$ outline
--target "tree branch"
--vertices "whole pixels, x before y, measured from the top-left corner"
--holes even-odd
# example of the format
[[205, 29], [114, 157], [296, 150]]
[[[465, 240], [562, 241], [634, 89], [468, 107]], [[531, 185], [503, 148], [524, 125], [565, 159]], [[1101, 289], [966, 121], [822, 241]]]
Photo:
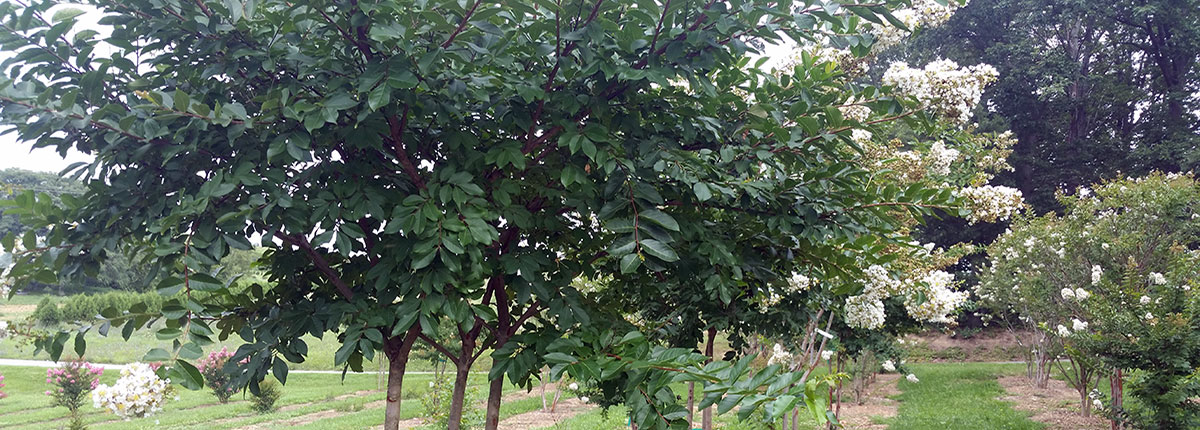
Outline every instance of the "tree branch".
[[423, 190], [427, 186], [421, 177], [417, 168], [408, 154], [403, 143], [403, 139], [409, 117], [410, 105], [405, 104], [401, 119], [393, 115], [389, 115], [387, 119], [389, 126], [390, 133], [393, 144], [393, 153], [414, 185]]
[[481, 4], [483, 0], [477, 0], [465, 14], [456, 29], [453, 31], [445, 42], [441, 44], [441, 48], [448, 48], [459, 34], [463, 31], [470, 18]]
[[287, 243], [299, 248], [307, 254], [316, 266], [319, 271], [324, 274], [335, 287], [341, 295], [348, 300], [353, 300], [354, 293], [336, 271], [332, 268], [324, 257], [311, 246], [307, 239], [302, 236], [290, 236], [280, 231], [276, 231], [274, 236]]
[[458, 365], [461, 361], [459, 356], [452, 353], [450, 351], [435, 340], [430, 338], [423, 333], [418, 333], [418, 338], [433, 348], [447, 357], [454, 364]]

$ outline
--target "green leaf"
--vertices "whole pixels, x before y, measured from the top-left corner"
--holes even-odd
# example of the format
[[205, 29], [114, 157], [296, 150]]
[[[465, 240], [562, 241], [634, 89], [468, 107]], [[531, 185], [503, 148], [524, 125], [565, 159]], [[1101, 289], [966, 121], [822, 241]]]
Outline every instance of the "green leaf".
[[167, 351], [161, 348], [153, 348], [145, 354], [142, 360], [148, 362], [160, 362], [170, 360], [171, 354]]
[[202, 375], [196, 367], [184, 360], [177, 360], [168, 373], [168, 377], [174, 382], [178, 383], [184, 387], [191, 390], [197, 390], [203, 388], [203, 379]]
[[56, 24], [61, 22], [67, 20], [73, 19], [85, 13], [85, 11], [80, 9], [72, 8], [68, 7], [59, 10], [55, 12], [51, 19], [51, 22]]
[[338, 111], [351, 108], [359, 104], [348, 93], [342, 92], [334, 95], [325, 100], [322, 104], [327, 108], [333, 109]]
[[288, 372], [288, 367], [286, 361], [276, 356], [272, 368], [272, 372], [276, 378], [283, 384], [287, 384], [286, 383]]
[[202, 273], [191, 273], [188, 278], [187, 284], [192, 290], [209, 292], [222, 290], [225, 286], [223, 282], [212, 276]]
[[669, 215], [656, 209], [652, 209], [639, 212], [639, 217], [652, 222], [672, 231], [679, 231], [680, 227], [676, 220]]
[[194, 342], [189, 342], [182, 345], [179, 350], [179, 356], [185, 359], [191, 360], [200, 359], [203, 355], [203, 351], [200, 345]]
[[634, 253], [632, 254], [628, 254], [621, 258], [620, 263], [620, 270], [622, 274], [628, 274], [634, 272], [641, 264], [642, 260], [639, 254]]
[[391, 99], [391, 88], [387, 85], [379, 85], [373, 90], [372, 90], [368, 96], [368, 106], [370, 110], [374, 111], [388, 104]]
[[693, 185], [693, 190], [698, 200], [702, 202], [706, 201], [712, 198], [712, 193], [707, 185], [701, 182], [698, 182]]
[[74, 341], [74, 350], [77, 356], [81, 357], [85, 357], [86, 346], [86, 342], [84, 336], [85, 332], [81, 331], [76, 334]]
[[640, 243], [643, 249], [649, 254], [666, 262], [672, 262], [680, 260], [677, 253], [668, 245], [657, 240], [653, 239], [643, 239]]

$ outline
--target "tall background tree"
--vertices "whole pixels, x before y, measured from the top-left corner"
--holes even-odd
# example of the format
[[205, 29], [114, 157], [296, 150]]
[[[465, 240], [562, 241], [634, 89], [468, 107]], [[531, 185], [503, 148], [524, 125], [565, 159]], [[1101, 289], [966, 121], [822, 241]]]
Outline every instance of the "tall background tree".
[[983, 128], [1011, 129], [1019, 139], [1010, 161], [1017, 170], [1004, 179], [1021, 190], [1038, 213], [1059, 208], [1053, 194], [1119, 175], [1140, 175], [1152, 170], [1189, 171], [1200, 165], [1200, 154], [1195, 149], [1200, 141], [1200, 65], [1200, 2], [1193, 0], [1135, 0], [1111, 2], [1024, 0], [972, 0], [944, 25], [927, 31], [908, 43], [899, 45], [884, 56], [921, 63], [941, 56], [963, 63], [984, 62], [996, 66], [1001, 79], [986, 92], [980, 108], [991, 118], [981, 121]]

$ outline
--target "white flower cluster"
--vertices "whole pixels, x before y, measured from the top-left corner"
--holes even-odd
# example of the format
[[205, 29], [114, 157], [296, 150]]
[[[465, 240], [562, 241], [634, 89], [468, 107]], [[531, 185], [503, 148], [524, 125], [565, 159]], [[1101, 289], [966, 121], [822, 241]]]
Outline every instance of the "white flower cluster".
[[1021, 191], [1011, 187], [986, 185], [977, 187], [968, 187], [957, 190], [955, 194], [963, 200], [965, 204], [972, 212], [968, 219], [972, 224], [978, 222], [994, 222], [1006, 220], [1020, 211], [1024, 206], [1023, 197]]
[[[960, 5], [953, 1], [948, 2], [947, 5], [942, 5], [933, 0], [913, 0], [912, 7], [899, 10], [893, 12], [893, 16], [903, 23], [910, 29], [914, 30], [921, 27], [929, 28], [939, 26], [948, 20]], [[877, 40], [874, 48], [881, 49], [900, 43], [909, 33], [897, 27], [891, 26], [881, 26], [875, 33]]]
[[1072, 318], [1072, 329], [1077, 332], [1080, 331], [1086, 331], [1089, 325], [1087, 322], [1077, 319]]
[[920, 382], [918, 378], [913, 374], [909, 374], [906, 376], [906, 380], [912, 383], [916, 383]]
[[92, 392], [93, 407], [106, 409], [125, 419], [148, 417], [161, 410], [166, 390], [170, 381], [161, 379], [157, 376], [149, 364], [142, 363], [132, 363], [121, 371], [121, 377], [111, 386], [101, 384]]
[[1156, 272], [1151, 272], [1149, 276], [1149, 281], [1154, 285], [1164, 285], [1167, 281], [1164, 275], [1160, 273]]
[[[784, 289], [784, 293], [789, 294], [801, 292], [808, 290], [815, 282], [809, 277], [799, 273], [795, 273], [788, 278]], [[781, 302], [784, 296], [773, 289], [767, 289], [758, 299], [758, 307], [761, 312], [766, 312]]]
[[[828, 62], [836, 64], [840, 70], [850, 76], [857, 76], [861, 75], [866, 71], [867, 59], [856, 57], [851, 51], [834, 47], [827, 43], [819, 43], [807, 51], [815, 60], [816, 63]], [[798, 56], [793, 61], [784, 61], [788, 66], [793, 67], [801, 62]]]
[[845, 305], [845, 322], [851, 327], [871, 330], [881, 327], [885, 321], [884, 307], [882, 300], [889, 297], [900, 289], [901, 282], [893, 278], [883, 266], [873, 265], [864, 270], [865, 277], [862, 281], [864, 288], [862, 294], [848, 298]]
[[780, 344], [776, 343], [773, 347], [771, 356], [768, 361], [768, 365], [773, 365], [778, 364], [784, 366], [788, 366], [791, 362], [794, 356]]
[[1071, 331], [1065, 326], [1061, 324], [1059, 324], [1056, 328], [1056, 333], [1061, 337], [1067, 337], [1071, 335]]
[[[883, 300], [893, 296], [902, 295], [907, 313], [914, 318], [925, 322], [944, 323], [950, 322], [948, 315], [952, 313], [967, 300], [969, 293], [953, 291], [954, 275], [945, 271], [935, 270], [923, 273], [903, 281], [894, 279], [883, 266], [873, 265], [864, 271], [865, 277], [862, 281], [864, 288], [862, 294], [848, 298], [845, 305], [845, 322], [851, 327], [871, 330], [881, 327], [885, 321], [885, 314]], [[923, 295], [924, 301], [918, 302], [918, 298]]]
[[873, 134], [869, 131], [861, 129], [852, 129], [850, 137], [852, 141], [861, 146], [865, 146], [871, 143], [873, 138]]
[[946, 323], [950, 322], [948, 315], [952, 313], [968, 299], [969, 293], [952, 290], [954, 275], [944, 271], [937, 270], [928, 272], [921, 280], [923, 286], [917, 287], [921, 289], [927, 299], [921, 303], [916, 303], [917, 294], [909, 294], [905, 301], [906, 310], [913, 318], [924, 321], [938, 323]]
[[7, 337], [8, 333], [9, 326], [9, 322], [8, 321], [0, 320], [0, 339]]
[[[913, 2], [913, 7], [895, 11], [893, 15], [910, 29], [915, 29], [919, 27], [935, 27], [947, 21], [953, 13], [958, 4], [951, 3], [944, 7], [932, 0], [918, 0]], [[885, 26], [878, 29], [875, 33], [877, 38], [876, 49], [883, 49], [898, 44], [908, 36], [908, 31], [892, 26]]]
[[846, 119], [861, 122], [866, 122], [869, 118], [872, 112], [870, 108], [861, 104], [858, 104], [856, 100], [850, 100], [846, 104], [839, 107], [839, 110], [842, 116]]
[[939, 140], [931, 146], [929, 154], [929, 160], [930, 170], [934, 173], [940, 175], [948, 175], [952, 164], [959, 158], [961, 152], [956, 149], [946, 147], [943, 141]]
[[835, 352], [831, 350], [825, 350], [821, 351], [821, 359], [825, 361], [829, 361], [833, 356]]
[[994, 67], [984, 64], [960, 68], [958, 64], [950, 60], [937, 60], [928, 64], [922, 69], [911, 68], [906, 62], [893, 62], [883, 76], [883, 82], [887, 85], [895, 86], [901, 92], [915, 98], [928, 108], [959, 124], [966, 123], [970, 118], [971, 112], [979, 102], [984, 88], [998, 78], [998, 72]]
[[889, 359], [889, 360], [884, 361], [881, 366], [884, 371], [889, 372], [894, 372], [897, 370], [893, 361]]
[[812, 279], [800, 273], [794, 273], [788, 280], [789, 292], [799, 292], [808, 290], [812, 284]]
[[1102, 278], [1103, 272], [1102, 268], [1098, 265], [1093, 265], [1091, 269], [1091, 282], [1094, 287], [1099, 284]]
[[1092, 404], [1095, 409], [1099, 410], [1103, 409], [1103, 403], [1101, 400], [1102, 394], [1098, 390], [1094, 389], [1088, 394], [1088, 398], [1092, 399]]
[[851, 327], [872, 330], [882, 327], [885, 321], [884, 306], [880, 298], [866, 294], [850, 297], [846, 300], [845, 309], [845, 323]]
[[1090, 297], [1090, 293], [1082, 288], [1077, 288], [1073, 290], [1069, 288], [1063, 288], [1060, 292], [1063, 299], [1068, 300], [1077, 300], [1081, 301], [1086, 299]]
[[863, 272], [867, 277], [863, 280], [864, 288], [863, 295], [881, 296], [880, 298], [886, 297], [898, 292], [902, 282], [893, 278], [887, 270], [883, 266], [877, 265], [871, 265]]

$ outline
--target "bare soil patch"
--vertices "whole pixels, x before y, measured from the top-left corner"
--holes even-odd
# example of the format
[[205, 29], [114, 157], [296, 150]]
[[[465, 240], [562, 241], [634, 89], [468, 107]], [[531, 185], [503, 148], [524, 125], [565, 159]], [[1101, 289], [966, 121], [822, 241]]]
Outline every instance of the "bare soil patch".
[[584, 403], [577, 398], [561, 399], [553, 412], [538, 410], [512, 416], [501, 421], [499, 427], [506, 430], [527, 430], [548, 427], [587, 411], [595, 407]]
[[999, 377], [998, 383], [1009, 393], [1000, 400], [1012, 402], [1014, 409], [1031, 413], [1031, 420], [1045, 424], [1048, 430], [1102, 430], [1111, 428], [1108, 420], [1095, 415], [1088, 417], [1081, 416], [1078, 393], [1063, 381], [1051, 379], [1046, 389], [1035, 388], [1031, 381], [1020, 375]]
[[895, 373], [877, 375], [875, 380], [867, 389], [863, 404], [858, 404], [852, 401], [845, 401], [847, 393], [843, 392], [843, 401], [839, 415], [841, 423], [848, 429], [861, 430], [883, 430], [887, 428], [887, 424], [877, 424], [878, 420], [895, 417], [898, 413], [898, 403], [890, 397], [901, 394], [896, 385], [900, 375]]
[[1021, 347], [1016, 337], [1029, 338], [1028, 333], [1014, 333], [1000, 328], [989, 328], [968, 336], [955, 332], [930, 331], [917, 335], [908, 336], [904, 338], [909, 354], [910, 360], [929, 362], [951, 362], [974, 361], [982, 362], [1022, 360], [1025, 347]]

